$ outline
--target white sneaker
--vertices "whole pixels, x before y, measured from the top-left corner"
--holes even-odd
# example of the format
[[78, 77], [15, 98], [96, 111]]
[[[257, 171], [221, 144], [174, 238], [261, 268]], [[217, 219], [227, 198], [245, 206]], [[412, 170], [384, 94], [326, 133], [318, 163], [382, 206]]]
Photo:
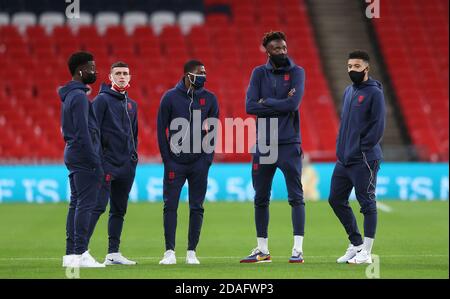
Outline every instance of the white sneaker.
[[74, 262], [74, 266], [76, 267], [85, 268], [101, 268], [105, 267], [105, 265], [97, 262], [90, 254], [88, 250], [87, 250]]
[[364, 248], [356, 253], [355, 257], [347, 261], [347, 263], [352, 264], [371, 264], [372, 262], [371, 254], [366, 250]]
[[76, 259], [77, 255], [73, 254], [69, 255], [67, 255], [63, 256], [63, 260], [62, 267], [74, 267], [72, 266], [75, 259]]
[[189, 250], [187, 251], [186, 260], [186, 264], [200, 264], [199, 260], [197, 259], [195, 251], [191, 250]]
[[355, 246], [352, 244], [350, 244], [345, 254], [339, 258], [337, 259], [337, 263], [346, 263], [351, 259], [355, 257], [358, 251], [362, 249], [362, 245], [356, 246]]
[[124, 257], [120, 252], [116, 252], [118, 253], [110, 253], [106, 255], [104, 263], [106, 265], [136, 265], [137, 263]]
[[163, 259], [159, 262], [159, 264], [163, 264], [167, 265], [172, 264], [176, 264], [176, 260], [175, 251], [171, 250], [167, 250], [164, 254], [164, 255]]

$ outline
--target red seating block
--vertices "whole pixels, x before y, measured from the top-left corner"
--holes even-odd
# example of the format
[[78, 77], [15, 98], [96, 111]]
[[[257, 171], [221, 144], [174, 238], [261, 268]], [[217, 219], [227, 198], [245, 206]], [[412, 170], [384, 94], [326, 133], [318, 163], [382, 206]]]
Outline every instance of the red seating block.
[[[448, 161], [448, 21], [448, 5], [447, 1], [428, 1], [420, 4], [416, 1], [403, 0], [394, 2], [388, 2], [382, 9], [383, 19], [373, 21], [385, 60], [392, 79], [392, 84], [395, 88], [405, 121], [412, 139], [422, 159], [433, 161]], [[438, 47], [440, 55], [435, 55]], [[421, 75], [417, 76], [418, 69]]]

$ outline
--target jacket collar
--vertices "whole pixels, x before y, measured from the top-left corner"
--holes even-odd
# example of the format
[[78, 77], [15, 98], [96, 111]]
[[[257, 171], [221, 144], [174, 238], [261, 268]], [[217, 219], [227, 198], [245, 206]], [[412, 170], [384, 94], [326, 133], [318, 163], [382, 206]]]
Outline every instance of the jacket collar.
[[[185, 85], [184, 82], [184, 76], [177, 84], [175, 88], [178, 90], [182, 91], [185, 95], [187, 93], [188, 89]], [[194, 94], [194, 95], [199, 96], [197, 95], [201, 94], [204, 90], [203, 86], [202, 88], [197, 89], [191, 89], [191, 91], [193, 90]]]
[[101, 83], [100, 93], [105, 93], [119, 100], [124, 100], [127, 94], [127, 92], [123, 93], [118, 92], [114, 90], [111, 88], [111, 84]]
[[290, 71], [295, 65], [295, 63], [288, 55], [288, 65], [284, 67], [275, 69], [270, 61], [270, 59], [268, 59], [265, 65], [265, 68], [272, 72], [286, 72]]

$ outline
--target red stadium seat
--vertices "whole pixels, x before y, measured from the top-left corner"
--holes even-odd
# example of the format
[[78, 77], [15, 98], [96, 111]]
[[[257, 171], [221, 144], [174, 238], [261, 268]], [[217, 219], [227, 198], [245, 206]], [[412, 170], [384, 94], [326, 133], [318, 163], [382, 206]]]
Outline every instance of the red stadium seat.
[[[6, 43], [6, 51], [0, 54], [2, 61], [15, 61], [0, 69], [0, 74], [10, 78], [27, 78], [27, 80], [7, 80], [0, 83], [0, 119], [7, 119], [0, 126], [3, 132], [13, 131], [18, 133], [0, 139], [0, 154], [11, 158], [62, 159], [64, 144], [60, 131], [60, 113], [61, 103], [57, 94], [57, 88], [71, 79], [66, 64], [68, 56], [77, 50], [88, 50], [94, 54], [100, 79], [92, 86], [91, 98], [95, 96], [102, 81], [106, 81], [111, 62], [124, 59], [130, 65], [132, 76], [130, 96], [138, 101], [140, 109], [139, 117], [140, 127], [140, 157], [152, 159], [159, 158], [159, 152], [156, 140], [156, 117], [161, 97], [166, 90], [173, 87], [181, 77], [183, 64], [189, 59], [195, 58], [205, 62], [208, 75], [206, 87], [216, 94], [221, 108], [221, 119], [228, 117], [251, 117], [245, 113], [245, 95], [250, 75], [254, 67], [266, 63], [268, 57], [260, 48], [262, 34], [270, 30], [284, 29], [289, 36], [290, 52], [296, 62], [305, 67], [309, 76], [316, 79], [307, 82], [307, 90], [303, 100], [301, 113], [304, 150], [314, 153], [313, 159], [324, 161], [334, 160], [334, 146], [338, 121], [325, 77], [321, 70], [317, 47], [305, 7], [304, 1], [292, 0], [282, 0], [278, 1], [264, 0], [256, 7], [252, 1], [230, 0], [206, 0], [205, 5], [225, 4], [230, 6], [231, 16], [221, 13], [206, 14], [205, 24], [195, 26], [184, 36], [178, 26], [166, 26], [158, 37], [150, 26], [137, 26], [130, 37], [123, 26], [108, 27], [104, 35], [99, 35], [95, 26], [82, 26], [75, 34], [68, 26], [57, 26], [49, 36], [40, 26], [29, 27], [24, 37], [12, 26], [0, 26], [0, 43]], [[217, 156], [220, 161], [249, 161], [249, 154], [222, 154]], [[432, 111], [439, 111], [439, 102], [433, 100], [430, 105]], [[445, 46], [445, 39], [437, 38], [432, 44]], [[438, 92], [431, 92], [433, 99], [443, 96]], [[445, 123], [445, 114], [437, 113], [442, 120], [439, 124]], [[418, 53], [421, 57], [426, 55], [426, 49]], [[435, 80], [437, 76], [430, 73], [430, 80]], [[236, 38], [240, 36], [244, 37], [237, 43]], [[411, 76], [415, 75], [412, 68]]]
[[[412, 139], [417, 148], [422, 159], [435, 161], [439, 160], [448, 161], [448, 70], [448, 1], [427, 1], [423, 3], [401, 0], [403, 1], [388, 2], [382, 8], [383, 18], [378, 20], [374, 19], [373, 23], [392, 79], [392, 84], [395, 89]], [[420, 76], [417, 76], [417, 70], [420, 70]]]

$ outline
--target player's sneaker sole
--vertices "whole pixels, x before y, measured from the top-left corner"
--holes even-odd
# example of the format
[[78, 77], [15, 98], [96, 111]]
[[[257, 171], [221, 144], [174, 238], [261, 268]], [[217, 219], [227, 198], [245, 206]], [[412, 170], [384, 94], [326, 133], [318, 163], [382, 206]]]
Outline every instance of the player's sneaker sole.
[[160, 261], [159, 264], [162, 265], [173, 265], [177, 264], [175, 260], [175, 262], [169, 261], [171, 262]]
[[363, 261], [357, 261], [353, 259], [348, 261], [347, 260], [347, 264], [355, 265], [362, 264], [372, 264], [372, 260], [371, 259]]
[[273, 261], [271, 260], [265, 260], [261, 261], [240, 261], [240, 263], [270, 263]]
[[269, 256], [269, 258], [262, 260], [248, 259], [250, 260], [245, 259], [240, 261], [240, 263], [271, 263], [272, 261]]
[[117, 265], [132, 266], [138, 264], [136, 263], [124, 263], [117, 261], [105, 260], [103, 264], [105, 264], [107, 266]]
[[304, 260], [303, 259], [299, 260], [301, 259], [289, 259], [289, 263], [294, 263], [303, 264], [304, 262]]
[[336, 261], [337, 264], [347, 264], [348, 262], [348, 260], [343, 260], [345, 261]]

